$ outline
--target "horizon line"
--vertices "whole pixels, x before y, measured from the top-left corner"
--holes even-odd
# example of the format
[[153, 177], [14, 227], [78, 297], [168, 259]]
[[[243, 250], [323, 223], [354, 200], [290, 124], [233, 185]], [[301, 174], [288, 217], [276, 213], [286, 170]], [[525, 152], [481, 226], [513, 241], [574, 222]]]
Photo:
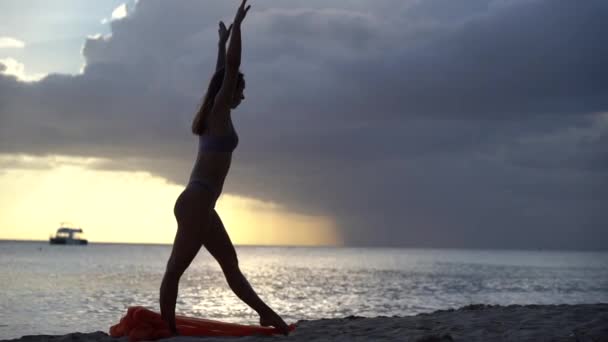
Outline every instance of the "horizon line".
[[[317, 245], [289, 245], [243, 244], [233, 244], [237, 247], [267, 247], [271, 248], [275, 247], [292, 248], [375, 248], [398, 249], [439, 249], [450, 250], [503, 251], [550, 251], [573, 252], [608, 252], [608, 248], [604, 249], [597, 249], [547, 248], [539, 247], [535, 248], [495, 247], [457, 247], [435, 246], [405, 246], [377, 245], [325, 245], [321, 244]], [[91, 242], [89, 241], [88, 245], [136, 245], [159, 246], [172, 246], [172, 243], [138, 242], [109, 242], [105, 241]], [[29, 242], [36, 243], [48, 243], [48, 240], [9, 239], [0, 238], [0, 242], [12, 242], [25, 243]]]

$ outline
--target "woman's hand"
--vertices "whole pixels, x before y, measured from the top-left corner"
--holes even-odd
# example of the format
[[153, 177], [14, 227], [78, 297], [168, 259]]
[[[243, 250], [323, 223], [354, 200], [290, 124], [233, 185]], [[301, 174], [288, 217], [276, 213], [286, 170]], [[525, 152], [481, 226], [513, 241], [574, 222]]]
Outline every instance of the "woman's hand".
[[241, 24], [250, 8], [251, 8], [251, 5], [245, 7], [247, 0], [242, 0], [242, 2], [238, 9], [234, 20], [234, 24], [239, 25]]
[[220, 21], [219, 24], [218, 35], [219, 33], [219, 43], [222, 44], [226, 44], [229, 38], [232, 27], [232, 23], [227, 29], [223, 21]]

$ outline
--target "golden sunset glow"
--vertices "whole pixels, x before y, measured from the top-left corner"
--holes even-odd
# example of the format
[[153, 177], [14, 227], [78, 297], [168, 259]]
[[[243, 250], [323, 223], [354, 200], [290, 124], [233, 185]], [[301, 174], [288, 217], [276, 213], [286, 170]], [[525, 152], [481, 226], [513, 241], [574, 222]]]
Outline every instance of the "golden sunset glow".
[[[54, 232], [60, 223], [66, 221], [84, 229], [84, 236], [92, 242], [161, 243], [172, 243], [176, 228], [172, 209], [176, 198], [184, 186], [169, 183], [164, 179], [145, 172], [135, 172], [96, 170], [94, 166], [99, 163], [100, 159], [63, 157], [59, 156], [39, 157], [5, 155], [0, 158], [0, 239], [45, 240]], [[331, 218], [320, 216], [309, 216], [290, 212], [279, 204], [229, 194], [225, 194], [219, 199], [217, 207], [234, 244], [277, 245], [339, 245], [342, 241]]]

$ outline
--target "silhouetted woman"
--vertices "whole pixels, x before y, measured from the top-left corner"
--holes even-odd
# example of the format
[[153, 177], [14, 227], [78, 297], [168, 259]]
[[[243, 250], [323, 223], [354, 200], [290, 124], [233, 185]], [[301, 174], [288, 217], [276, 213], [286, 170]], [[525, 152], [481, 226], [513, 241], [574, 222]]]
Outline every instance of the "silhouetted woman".
[[[231, 120], [231, 109], [235, 109], [244, 98], [243, 93], [245, 85], [243, 74], [238, 71], [241, 61], [241, 24], [251, 6], [245, 7], [247, 0], [243, 0], [235, 16], [233, 24], [227, 29], [221, 21], [219, 30], [220, 38], [216, 71], [211, 80], [203, 102], [193, 121], [192, 132], [200, 137], [198, 155], [188, 184], [176, 201], [174, 211], [178, 226], [172, 250], [160, 288], [160, 305], [162, 317], [176, 334], [175, 309], [180, 278], [203, 245], [218, 262], [232, 291], [242, 300], [259, 314], [261, 325], [275, 327], [287, 335], [288, 327], [281, 317], [259, 298], [240, 270], [235, 249], [214, 207], [223, 187], [224, 181], [230, 166], [232, 153], [237, 145], [238, 139]], [[230, 35], [230, 41], [227, 53], [225, 45]]]

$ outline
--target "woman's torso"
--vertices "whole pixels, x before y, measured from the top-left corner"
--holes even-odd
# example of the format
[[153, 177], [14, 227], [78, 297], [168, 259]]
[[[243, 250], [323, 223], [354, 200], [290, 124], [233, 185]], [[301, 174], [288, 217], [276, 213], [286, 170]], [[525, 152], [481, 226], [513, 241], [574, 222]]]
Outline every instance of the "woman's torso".
[[211, 186], [218, 197], [221, 192], [224, 184], [224, 182], [230, 167], [232, 158], [232, 152], [238, 142], [238, 137], [234, 129], [230, 116], [228, 115], [224, 118], [209, 118], [205, 129], [199, 137], [198, 155], [191, 174], [190, 180], [200, 180]]

